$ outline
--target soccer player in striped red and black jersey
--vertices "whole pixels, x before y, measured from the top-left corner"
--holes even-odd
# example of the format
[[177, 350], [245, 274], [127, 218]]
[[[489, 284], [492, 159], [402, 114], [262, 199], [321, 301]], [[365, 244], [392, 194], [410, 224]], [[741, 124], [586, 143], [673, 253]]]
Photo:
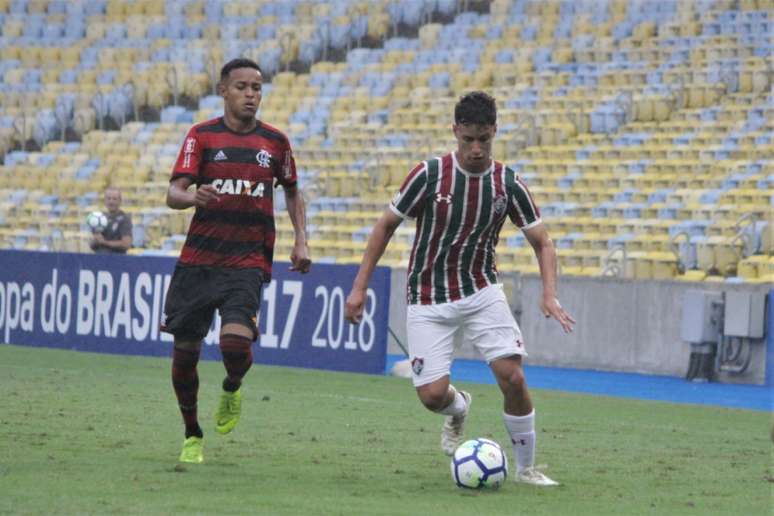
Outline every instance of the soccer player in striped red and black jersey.
[[446, 416], [441, 437], [441, 449], [450, 456], [463, 439], [463, 427], [471, 402], [470, 394], [455, 389], [449, 382], [454, 335], [458, 330], [487, 359], [504, 397], [503, 419], [513, 446], [517, 481], [542, 486], [557, 484], [534, 467], [535, 434], [533, 407], [524, 377], [522, 358], [525, 352], [521, 334], [497, 278], [495, 251], [500, 231], [507, 217], [522, 230], [535, 252], [540, 268], [543, 286], [541, 308], [546, 317], [554, 317], [568, 333], [576, 322], [561, 306], [556, 297], [556, 252], [540, 217], [540, 212], [525, 183], [510, 168], [492, 158], [492, 146], [496, 132], [496, 108], [494, 98], [482, 92], [472, 92], [462, 97], [455, 107], [453, 132], [457, 141], [457, 151], [422, 162], [410, 171], [396, 195], [373, 229], [359, 270], [346, 303], [346, 318], [356, 324], [361, 318], [369, 279], [391, 236], [404, 219], [416, 219], [416, 230], [407, 279], [408, 302], [407, 331], [414, 386], [421, 401], [427, 408]]
[[311, 264], [305, 233], [305, 205], [298, 186], [294, 159], [288, 138], [279, 130], [255, 118], [262, 92], [262, 74], [257, 64], [247, 59], [235, 59], [223, 66], [218, 89], [224, 100], [224, 116], [196, 125], [188, 132], [173, 170], [166, 204], [173, 209], [196, 208], [168, 291], [162, 328], [174, 336], [172, 379], [185, 426], [185, 439], [180, 459], [184, 462], [202, 462], [202, 433], [197, 414], [198, 382], [197, 366], [202, 342], [209, 329], [217, 308], [221, 317], [220, 346], [226, 371], [220, 403], [216, 415], [216, 430], [222, 434], [230, 432], [237, 423], [241, 410], [241, 383], [253, 360], [251, 346], [258, 334], [256, 322], [263, 284], [271, 279], [275, 231], [273, 195], [274, 184], [283, 186], [287, 208], [295, 233], [295, 243], [291, 257], [291, 269], [306, 274]]

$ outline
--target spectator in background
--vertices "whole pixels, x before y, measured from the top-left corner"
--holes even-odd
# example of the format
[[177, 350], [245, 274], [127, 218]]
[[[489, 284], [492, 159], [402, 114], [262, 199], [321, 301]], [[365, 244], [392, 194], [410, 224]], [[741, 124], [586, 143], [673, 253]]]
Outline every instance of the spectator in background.
[[100, 232], [93, 233], [93, 237], [90, 244], [91, 249], [96, 253], [110, 253], [125, 254], [132, 246], [132, 224], [130, 215], [120, 209], [121, 203], [121, 191], [115, 187], [108, 187], [104, 193], [104, 202], [107, 209], [105, 214], [107, 218], [108, 222], [105, 228]]

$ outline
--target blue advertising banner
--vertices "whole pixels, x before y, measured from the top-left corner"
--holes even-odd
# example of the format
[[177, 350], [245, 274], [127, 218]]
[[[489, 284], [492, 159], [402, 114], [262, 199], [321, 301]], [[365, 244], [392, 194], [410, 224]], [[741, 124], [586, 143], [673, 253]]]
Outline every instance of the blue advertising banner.
[[[164, 356], [170, 356], [172, 336], [159, 331], [165, 297], [176, 260], [169, 257], [98, 255], [2, 250], [0, 254], [0, 341], [4, 343], [110, 353]], [[385, 367], [390, 286], [390, 269], [381, 267], [376, 269], [372, 278], [362, 322], [353, 326], [344, 319], [344, 303], [357, 269], [354, 265], [314, 264], [310, 273], [303, 275], [288, 270], [289, 263], [276, 262], [273, 271], [273, 280], [264, 286], [259, 317], [260, 336], [253, 350], [256, 363], [382, 374]], [[219, 359], [218, 341], [220, 319], [217, 315], [202, 348], [202, 358]]]

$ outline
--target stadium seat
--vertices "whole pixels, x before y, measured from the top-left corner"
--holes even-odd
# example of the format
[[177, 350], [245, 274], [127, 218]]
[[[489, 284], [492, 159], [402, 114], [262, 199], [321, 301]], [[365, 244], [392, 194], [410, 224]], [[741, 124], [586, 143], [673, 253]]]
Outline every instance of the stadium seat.
[[[739, 261], [740, 277], [757, 281], [757, 259], [744, 260], [744, 254], [772, 251], [771, 225], [758, 224], [743, 243], [734, 242], [737, 218], [748, 213], [764, 219], [771, 210], [772, 147], [770, 78], [766, 61], [772, 46], [753, 36], [770, 26], [758, 19], [759, 1], [721, 2], [705, 9], [689, 2], [659, 4], [647, 12], [634, 0], [578, 5], [494, 0], [487, 13], [463, 12], [450, 21], [455, 2], [292, 2], [216, 3], [197, 1], [56, 3], [35, 0], [12, 5], [20, 13], [0, 19], [3, 37], [12, 43], [0, 46], [0, 154], [29, 143], [40, 147], [68, 132], [84, 136], [80, 152], [103, 161], [92, 165], [51, 147], [62, 181], [53, 181], [45, 166], [5, 159], [4, 185], [62, 193], [65, 204], [114, 180], [125, 186], [131, 208], [158, 218], [142, 200], [160, 197], [187, 124], [219, 115], [223, 104], [202, 102], [193, 111], [179, 104], [212, 98], [217, 64], [229, 57], [247, 55], [258, 59], [268, 78], [260, 117], [289, 131], [302, 177], [310, 181], [310, 221], [352, 209], [351, 197], [378, 213], [415, 162], [455, 145], [446, 125], [456, 97], [470, 88], [490, 89], [499, 100], [499, 127], [495, 154], [516, 160], [563, 247], [561, 262], [566, 274], [600, 273], [604, 249], [623, 245], [631, 254], [627, 269], [636, 277], [668, 277], [676, 272], [668, 250], [670, 236], [685, 230], [690, 237], [679, 245], [682, 264], [730, 275]], [[167, 125], [140, 124], [117, 140], [95, 129], [104, 127], [106, 116], [120, 126], [144, 110], [156, 111]], [[165, 217], [156, 230], [150, 220], [144, 245], [169, 245], [169, 237], [186, 231], [177, 222]], [[501, 254], [504, 266], [534, 271], [534, 264], [509, 249]], [[48, 232], [23, 237], [23, 245], [52, 245], [62, 239]], [[351, 247], [327, 246], [332, 259], [353, 260]], [[403, 24], [418, 27], [417, 38], [388, 37]], [[331, 49], [347, 53], [343, 63], [319, 61]], [[364, 38], [382, 41], [383, 48], [350, 48]], [[309, 72], [280, 72], [298, 61], [309, 65]], [[713, 220], [696, 234], [683, 222]], [[48, 108], [64, 113], [66, 127]], [[22, 111], [29, 106], [41, 112], [34, 117]], [[736, 16], [747, 9], [757, 17]], [[391, 262], [406, 260], [395, 251]]]

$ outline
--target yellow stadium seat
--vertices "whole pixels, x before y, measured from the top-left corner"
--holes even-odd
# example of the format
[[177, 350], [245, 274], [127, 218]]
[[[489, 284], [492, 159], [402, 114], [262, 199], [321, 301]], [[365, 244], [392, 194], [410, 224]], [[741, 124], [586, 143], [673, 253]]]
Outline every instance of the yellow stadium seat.
[[681, 281], [703, 281], [707, 277], [707, 273], [702, 270], [695, 269], [691, 269], [686, 271], [682, 274], [675, 276], [675, 279]]
[[21, 36], [23, 31], [24, 25], [23, 21], [19, 19], [7, 19], [3, 26], [2, 33], [4, 37], [12, 38], [16, 38]]
[[754, 255], [739, 261], [737, 269], [737, 276], [747, 279], [753, 279], [758, 277], [761, 272], [765, 274], [769, 261], [769, 257], [764, 255]]
[[697, 243], [697, 259], [699, 268], [710, 273], [714, 273], [724, 275], [730, 274], [736, 270], [737, 263], [742, 259], [743, 247], [743, 242], [739, 240], [732, 240], [722, 236], [709, 237], [703, 242]]
[[442, 26], [437, 23], [429, 23], [431, 24], [426, 24], [420, 27], [419, 32], [419, 38], [420, 44], [422, 48], [430, 48], [435, 45], [435, 43], [438, 39]]

